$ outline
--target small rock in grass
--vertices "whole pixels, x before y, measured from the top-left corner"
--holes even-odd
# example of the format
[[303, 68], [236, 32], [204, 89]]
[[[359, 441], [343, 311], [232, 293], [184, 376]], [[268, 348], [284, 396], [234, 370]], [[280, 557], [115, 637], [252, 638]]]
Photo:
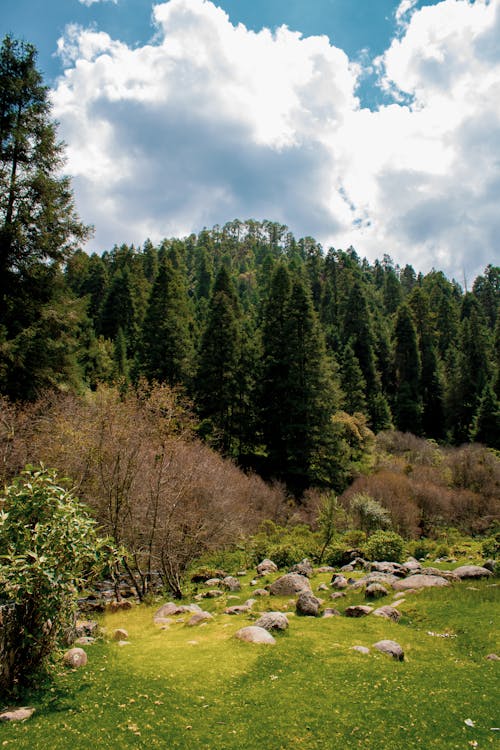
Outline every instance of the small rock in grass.
[[329, 591], [329, 588], [327, 584], [323, 583], [319, 585], [317, 590], [320, 591]]
[[250, 607], [246, 604], [241, 605], [236, 605], [228, 607], [224, 610], [224, 613], [230, 615], [236, 615], [248, 613], [250, 611]]
[[21, 707], [14, 709], [10, 710], [0, 713], [0, 721], [3, 722], [20, 721], [24, 721], [28, 719], [32, 716], [36, 709], [32, 707]]
[[251, 643], [274, 645], [276, 642], [275, 638], [264, 628], [257, 626], [248, 626], [239, 630], [235, 633], [234, 637], [240, 640]]
[[127, 600], [122, 600], [118, 601], [112, 601], [107, 604], [106, 607], [107, 610], [112, 613], [115, 612], [119, 612], [132, 609], [133, 606], [131, 602]]
[[331, 583], [332, 587], [336, 588], [337, 589], [343, 589], [347, 588], [348, 584], [348, 582], [344, 575], [336, 575], [332, 578]]
[[278, 566], [271, 560], [266, 558], [262, 562], [258, 564], [257, 569], [257, 573], [260, 575], [265, 575], [269, 573], [273, 573], [278, 571]]
[[90, 645], [96, 642], [96, 638], [89, 636], [84, 636], [77, 638], [74, 642], [75, 645], [78, 646]]
[[365, 605], [353, 605], [346, 608], [345, 613], [344, 611], [345, 616], [353, 618], [357, 618], [369, 615], [373, 611], [372, 607]]
[[289, 572], [292, 573], [297, 573], [300, 575], [306, 576], [308, 579], [314, 575], [314, 570], [309, 560], [305, 558], [301, 561], [292, 567]]
[[387, 596], [388, 592], [386, 588], [382, 584], [378, 583], [370, 583], [366, 588], [365, 593], [365, 597], [370, 599], [374, 599], [381, 598]]
[[318, 615], [321, 601], [309, 591], [303, 591], [299, 593], [296, 604], [296, 612], [301, 615], [314, 617]]
[[359, 645], [357, 645], [350, 648], [353, 650], [365, 655], [367, 655], [370, 653], [369, 648]]
[[125, 629], [119, 628], [113, 632], [113, 640], [118, 641], [124, 641], [128, 640], [128, 633]]
[[266, 597], [270, 596], [270, 592], [265, 589], [261, 588], [257, 589], [253, 592], [253, 596]]
[[63, 659], [65, 665], [72, 668], [78, 668], [86, 665], [88, 660], [86, 652], [82, 648], [76, 647], [69, 650], [64, 654]]
[[333, 600], [334, 600], [345, 597], [347, 595], [343, 592], [339, 592], [339, 591], [331, 594], [330, 598]]
[[397, 622], [401, 619], [401, 614], [394, 606], [386, 605], [376, 609], [373, 613], [374, 615]]
[[212, 615], [208, 612], [202, 611], [203, 612], [194, 613], [185, 625], [189, 627], [193, 627], [214, 619]]
[[271, 611], [263, 614], [254, 624], [257, 627], [265, 628], [267, 631], [276, 630], [287, 630], [289, 623], [287, 616], [281, 612]]
[[340, 616], [341, 613], [336, 609], [332, 608], [326, 608], [323, 613], [322, 617], [325, 618], [330, 618], [336, 616]]
[[396, 660], [400, 661], [404, 661], [404, 653], [402, 647], [396, 642], [392, 640], [382, 640], [372, 645], [379, 651], [390, 656]]
[[495, 653], [491, 653], [486, 656], [487, 661], [488, 660], [495, 661], [500, 661], [500, 657]]
[[393, 588], [397, 591], [405, 591], [405, 593], [410, 589], [417, 589], [429, 587], [443, 587], [449, 585], [449, 581], [442, 576], [422, 574], [417, 574], [409, 576], [405, 579], [399, 580], [393, 583]]
[[226, 590], [234, 592], [235, 591], [240, 591], [241, 587], [240, 581], [236, 578], [232, 576], [226, 576], [221, 583], [222, 588], [226, 589]]

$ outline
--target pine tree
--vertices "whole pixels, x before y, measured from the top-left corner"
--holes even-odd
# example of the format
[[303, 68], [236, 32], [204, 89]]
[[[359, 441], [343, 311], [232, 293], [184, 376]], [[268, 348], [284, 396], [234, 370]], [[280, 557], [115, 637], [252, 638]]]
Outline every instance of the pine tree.
[[493, 389], [492, 385], [489, 382], [484, 389], [480, 401], [478, 410], [473, 420], [471, 432], [471, 440], [483, 443], [500, 451], [500, 403]]
[[17, 398], [34, 398], [41, 388], [70, 383], [75, 386], [79, 377], [76, 366], [75, 345], [79, 322], [84, 313], [82, 305], [73, 303], [63, 284], [60, 272], [63, 262], [68, 259], [79, 243], [88, 237], [89, 229], [81, 224], [75, 212], [69, 180], [59, 175], [63, 160], [63, 146], [56, 141], [56, 125], [51, 119], [48, 92], [36, 67], [36, 52], [33, 46], [6, 36], [0, 48], [0, 389]]
[[120, 327], [127, 340], [127, 351], [130, 356], [135, 352], [138, 334], [137, 315], [136, 305], [132, 290], [131, 276], [128, 267], [126, 266], [117, 271], [112, 280], [106, 297], [103, 304], [99, 325], [99, 332], [111, 340], [115, 340]]
[[157, 380], [172, 385], [179, 384], [188, 385], [192, 374], [194, 350], [191, 332], [192, 316], [188, 305], [187, 296], [182, 275], [174, 266], [168, 257], [163, 257], [152, 288], [142, 329], [140, 352], [140, 360], [143, 372], [149, 380]]
[[367, 408], [366, 395], [366, 382], [363, 376], [362, 372], [350, 341], [348, 341], [343, 351], [340, 367], [342, 388], [344, 395], [344, 410], [351, 414], [358, 412], [366, 412]]
[[395, 398], [394, 415], [397, 429], [420, 434], [421, 428], [422, 405], [421, 398], [421, 361], [417, 341], [417, 336], [413, 317], [408, 304], [402, 304], [398, 311], [395, 326], [395, 361], [396, 383], [397, 389]]
[[239, 389], [239, 370], [241, 358], [241, 333], [238, 304], [232, 283], [226, 268], [222, 266], [216, 278], [210, 301], [206, 326], [202, 336], [198, 360], [198, 367], [195, 384], [196, 403], [200, 416], [204, 421], [201, 431], [211, 437], [213, 444], [219, 447], [225, 454], [231, 454], [235, 448], [237, 432], [236, 417]]
[[416, 288], [412, 293], [408, 301], [413, 313], [416, 326], [421, 363], [422, 428], [425, 435], [436, 439], [443, 438], [445, 433], [444, 414], [444, 386], [437, 348], [437, 338], [431, 320], [429, 301], [427, 294], [421, 288]]

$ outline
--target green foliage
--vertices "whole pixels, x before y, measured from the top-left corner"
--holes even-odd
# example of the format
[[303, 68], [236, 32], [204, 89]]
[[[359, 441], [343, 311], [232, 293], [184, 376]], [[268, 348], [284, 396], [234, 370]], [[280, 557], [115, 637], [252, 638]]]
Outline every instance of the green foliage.
[[310, 527], [304, 524], [299, 524], [287, 527], [281, 526], [271, 521], [265, 521], [259, 528], [259, 532], [252, 537], [250, 542], [253, 560], [256, 565], [266, 558], [273, 560], [279, 567], [288, 567], [299, 562], [306, 557], [312, 560], [317, 560], [320, 552], [320, 545], [318, 536], [311, 531]]
[[494, 535], [484, 540], [482, 544], [482, 552], [485, 557], [490, 558], [496, 559], [500, 557], [500, 531]]
[[372, 534], [365, 545], [364, 550], [366, 557], [370, 560], [398, 562], [402, 562], [404, 558], [404, 540], [399, 534], [389, 531], [378, 530]]
[[107, 564], [113, 564], [112, 550], [107, 540], [98, 537], [95, 523], [88, 515], [85, 508], [58, 482], [55, 472], [41, 467], [29, 467], [8, 487], [0, 498], [0, 602], [14, 604], [16, 626], [10, 631], [12, 640], [7, 645], [7, 651], [13, 655], [10, 666], [2, 675], [2, 687], [8, 691], [28, 683], [47, 667], [48, 660], [66, 632], [72, 628], [77, 589], [82, 587]]
[[357, 522], [357, 526], [367, 533], [382, 529], [388, 529], [391, 525], [390, 513], [376, 500], [364, 493], [357, 493], [351, 498], [350, 509]]

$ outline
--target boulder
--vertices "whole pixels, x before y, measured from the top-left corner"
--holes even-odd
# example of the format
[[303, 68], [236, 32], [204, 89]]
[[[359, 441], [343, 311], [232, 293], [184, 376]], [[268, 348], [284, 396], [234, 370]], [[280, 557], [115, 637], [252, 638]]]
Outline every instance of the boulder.
[[398, 580], [393, 584], [393, 588], [397, 591], [406, 591], [412, 589], [420, 589], [428, 587], [441, 587], [449, 585], [449, 581], [440, 576], [421, 574], [416, 574], [408, 577], [409, 578]]
[[496, 573], [498, 565], [496, 561], [497, 560], [489, 559], [483, 563], [483, 567], [493, 573]]
[[107, 603], [106, 607], [107, 611], [111, 612], [111, 613], [124, 611], [132, 609], [133, 605], [130, 601], [126, 600], [122, 600], [118, 601], [112, 601]]
[[331, 566], [321, 566], [316, 569], [316, 571], [318, 574], [334, 572], [335, 568]]
[[354, 582], [353, 587], [355, 590], [374, 583], [378, 583], [384, 586], [391, 587], [400, 580], [400, 577], [390, 574], [378, 572], [371, 572], [362, 578]]
[[308, 559], [304, 559], [298, 563], [291, 568], [289, 572], [292, 573], [297, 573], [310, 579], [314, 574], [314, 570], [311, 564]]
[[323, 613], [322, 617], [325, 618], [330, 618], [336, 616], [340, 616], [341, 613], [336, 609], [332, 608], [326, 608]]
[[257, 573], [260, 575], [266, 575], [270, 573], [278, 572], [278, 566], [271, 560], [266, 558], [262, 562], [257, 565]]
[[393, 575], [401, 571], [402, 566], [398, 563], [385, 561], [380, 562], [376, 561], [371, 563], [370, 564], [370, 570], [376, 572], [389, 574]]
[[348, 582], [344, 575], [336, 575], [332, 577], [331, 584], [333, 588], [338, 589], [343, 589], [347, 588], [348, 584]]
[[353, 618], [357, 618], [369, 615], [373, 611], [372, 607], [365, 605], [353, 605], [346, 608], [345, 613], [344, 611], [345, 616]]
[[317, 590], [320, 591], [329, 591], [329, 588], [327, 584], [323, 583], [322, 583], [318, 586]]
[[268, 590], [261, 588], [254, 590], [252, 595], [262, 597], [266, 597], [270, 596], [270, 594]]
[[78, 668], [86, 665], [88, 660], [86, 652], [82, 648], [76, 647], [69, 650], [64, 654], [63, 659], [64, 664], [69, 667], [74, 668]]
[[10, 710], [0, 713], [0, 722], [25, 721], [31, 717], [35, 711], [35, 707], [21, 707], [14, 709]]
[[249, 626], [242, 628], [235, 633], [234, 637], [245, 642], [260, 644], [274, 645], [277, 641], [275, 639], [265, 628], [253, 625], [255, 626]]
[[382, 584], [374, 582], [369, 584], [366, 588], [365, 593], [365, 597], [369, 599], [377, 599], [382, 597], [387, 596], [388, 592], [386, 588]]
[[232, 576], [226, 576], [221, 583], [221, 587], [229, 591], [240, 591], [241, 587], [240, 581], [236, 578]]
[[401, 619], [401, 614], [394, 606], [386, 605], [381, 607], [374, 610], [373, 615], [377, 616], [392, 620], [392, 621], [397, 622]]
[[287, 630], [289, 623], [287, 616], [281, 612], [270, 611], [263, 614], [254, 624], [257, 627], [261, 627], [268, 631], [277, 630]]
[[161, 606], [154, 614], [154, 619], [163, 618], [181, 614], [190, 613], [200, 612], [202, 611], [199, 605], [194, 604], [186, 605], [179, 605], [173, 602], [169, 602]]
[[311, 591], [309, 579], [296, 573], [289, 573], [277, 579], [270, 585], [269, 590], [272, 595], [279, 596], [291, 596], [298, 593], [303, 590]]
[[85, 646], [90, 645], [96, 642], [96, 638], [89, 636], [84, 636], [77, 638], [74, 642], [75, 647], [76, 646]]
[[404, 653], [402, 647], [396, 642], [392, 640], [382, 640], [372, 645], [374, 648], [381, 652], [390, 656], [396, 660], [400, 661], [404, 661]]
[[339, 591], [335, 592], [334, 592], [330, 595], [330, 599], [334, 600], [342, 598], [346, 596], [347, 595], [343, 592]]
[[210, 578], [204, 582], [206, 586], [211, 587], [215, 587], [219, 586], [222, 582], [222, 579], [218, 578]]
[[224, 611], [225, 614], [232, 615], [247, 614], [250, 610], [250, 606], [247, 604], [240, 605], [234, 605], [226, 608]]
[[403, 571], [404, 571], [408, 574], [413, 573], [420, 572], [422, 567], [420, 563], [414, 558], [410, 558], [403, 563], [401, 567]]
[[126, 630], [122, 628], [117, 628], [113, 633], [113, 640], [118, 641], [123, 641], [128, 640], [129, 635], [127, 631]]
[[485, 567], [473, 565], [463, 565], [453, 571], [455, 576], [462, 580], [467, 579], [476, 579], [481, 578], [490, 577], [494, 574]]
[[311, 593], [313, 592], [305, 591], [301, 591], [298, 596], [296, 604], [296, 610], [297, 614], [305, 616], [317, 616], [319, 612], [321, 601]]
[[189, 620], [187, 621], [186, 626], [193, 627], [209, 621], [214, 619], [212, 615], [206, 611], [202, 611], [193, 614]]

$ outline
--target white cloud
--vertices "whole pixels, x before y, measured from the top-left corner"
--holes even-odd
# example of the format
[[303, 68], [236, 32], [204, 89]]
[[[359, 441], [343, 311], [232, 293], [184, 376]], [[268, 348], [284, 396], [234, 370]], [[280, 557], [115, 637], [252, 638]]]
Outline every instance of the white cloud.
[[397, 12], [408, 21], [378, 64], [384, 87], [398, 95], [394, 103], [375, 112], [360, 108], [354, 93], [360, 69], [324, 37], [304, 37], [285, 28], [256, 33], [230, 23], [226, 13], [207, 0], [172, 0], [154, 7], [156, 34], [152, 43], [133, 49], [101, 32], [70, 26], [58, 48], [68, 68], [54, 91], [55, 112], [68, 147], [69, 165], [82, 218], [97, 225], [95, 247], [102, 249], [123, 241], [135, 242], [197, 231], [203, 226], [251, 216], [285, 222], [298, 234], [308, 234], [340, 248], [351, 244], [372, 259], [388, 252], [400, 263], [412, 263], [418, 271], [435, 266], [458, 277], [464, 265], [470, 277], [498, 256], [500, 173], [500, 0], [449, 0], [415, 11], [412, 0], [403, 0]]
[[402, 0], [397, 8], [395, 12], [395, 18], [398, 23], [404, 23], [408, 14], [417, 4], [418, 0]]
[[103, 2], [112, 2], [113, 4], [117, 4], [119, 0], [79, 0], [80, 3], [88, 7], [96, 3]]

